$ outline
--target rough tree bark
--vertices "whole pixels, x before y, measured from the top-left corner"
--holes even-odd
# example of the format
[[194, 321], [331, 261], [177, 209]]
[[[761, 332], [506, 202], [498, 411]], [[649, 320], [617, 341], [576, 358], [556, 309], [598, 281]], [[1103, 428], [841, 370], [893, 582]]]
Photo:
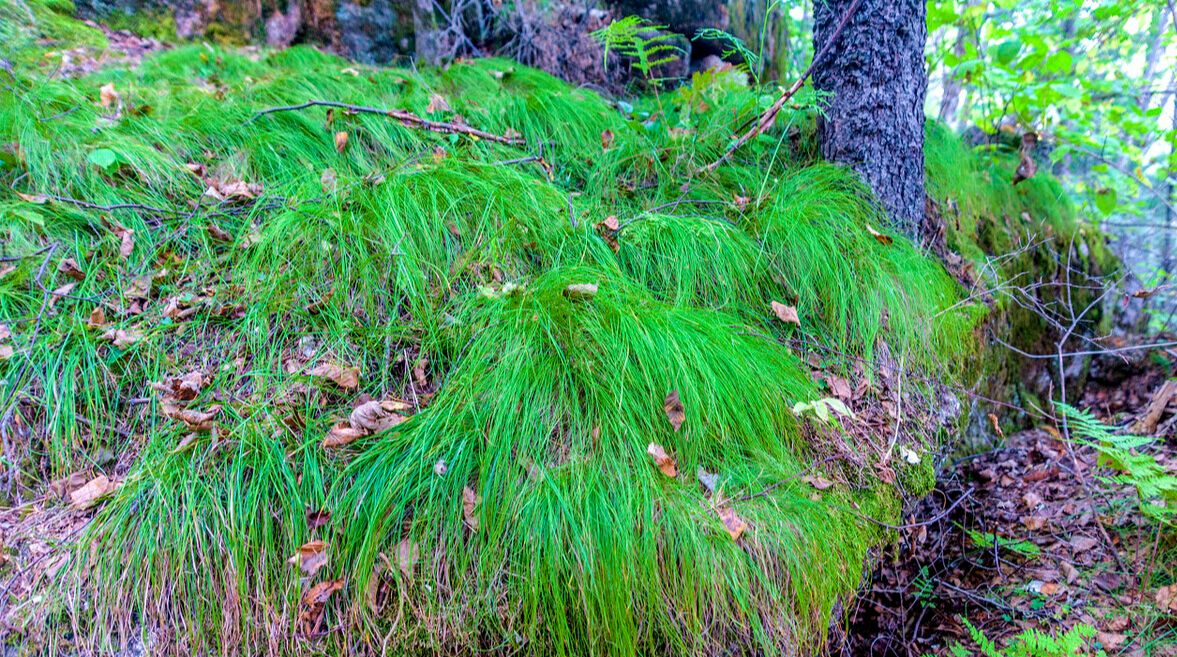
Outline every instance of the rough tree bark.
[[[924, 166], [924, 106], [927, 84], [924, 53], [927, 32], [924, 0], [859, 0], [859, 5], [828, 54], [817, 65], [812, 76], [816, 89], [832, 93], [824, 118], [819, 118], [818, 134], [822, 155], [828, 160], [849, 165], [867, 181], [897, 228], [917, 241], [921, 235], [925, 212]], [[814, 50], [818, 50], [828, 41], [854, 0], [828, 0], [815, 3]]]

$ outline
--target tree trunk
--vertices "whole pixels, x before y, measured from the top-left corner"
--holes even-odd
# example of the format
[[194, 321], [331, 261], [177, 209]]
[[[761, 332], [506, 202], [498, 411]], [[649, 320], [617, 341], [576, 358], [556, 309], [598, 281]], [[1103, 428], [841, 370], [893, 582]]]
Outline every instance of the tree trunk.
[[[924, 55], [926, 36], [926, 8], [923, 0], [862, 0], [827, 55], [817, 63], [813, 76], [815, 88], [832, 94], [824, 117], [819, 117], [818, 134], [822, 155], [828, 160], [852, 166], [867, 182], [898, 229], [918, 241], [925, 216], [924, 161], [924, 106], [927, 84]], [[814, 51], [818, 51], [830, 39], [853, 0], [829, 0], [815, 3]]]

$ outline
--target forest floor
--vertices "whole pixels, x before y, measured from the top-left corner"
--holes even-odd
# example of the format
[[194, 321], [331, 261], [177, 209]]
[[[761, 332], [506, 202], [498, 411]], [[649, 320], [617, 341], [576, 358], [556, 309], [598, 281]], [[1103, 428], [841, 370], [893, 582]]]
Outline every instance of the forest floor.
[[[958, 459], [942, 472], [935, 491], [912, 509], [900, 543], [883, 558], [852, 609], [850, 632], [840, 644], [833, 644], [831, 654], [880, 657], [951, 654], [955, 645], [977, 654], [976, 630], [998, 646], [1009, 645], [1017, 635], [1033, 628], [1055, 636], [1080, 623], [1092, 627], [1094, 644], [1108, 655], [1177, 656], [1177, 587], [1158, 584], [1173, 581], [1174, 558], [1156, 527], [1140, 515], [1132, 489], [1110, 487], [1100, 478], [1095, 450], [1079, 447], [1072, 454], [1056, 426], [1044, 419], [1039, 427], [1011, 435], [997, 448]], [[1082, 402], [1101, 418], [1139, 431], [1141, 422], [1166, 439], [1159, 442], [1157, 457], [1172, 472], [1177, 466], [1172, 384], [1167, 382], [1166, 367], [1144, 357], [1102, 370], [1119, 370], [1119, 374], [1088, 383]]]

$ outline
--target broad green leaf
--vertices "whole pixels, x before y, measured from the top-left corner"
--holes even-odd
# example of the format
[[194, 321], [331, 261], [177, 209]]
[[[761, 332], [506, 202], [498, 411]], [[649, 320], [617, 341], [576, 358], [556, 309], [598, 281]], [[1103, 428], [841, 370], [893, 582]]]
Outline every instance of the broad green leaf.
[[1117, 205], [1117, 192], [1113, 189], [1106, 189], [1098, 192], [1095, 196], [1095, 206], [1105, 215], [1110, 215], [1115, 209]]
[[89, 162], [105, 170], [109, 170], [114, 165], [118, 162], [118, 155], [113, 150], [105, 148], [100, 148], [91, 152], [87, 158]]

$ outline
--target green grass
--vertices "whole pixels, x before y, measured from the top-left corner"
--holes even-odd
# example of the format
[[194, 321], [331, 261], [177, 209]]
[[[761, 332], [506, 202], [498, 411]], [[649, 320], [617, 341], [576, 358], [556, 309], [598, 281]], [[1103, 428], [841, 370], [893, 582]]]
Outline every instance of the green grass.
[[[162, 651], [284, 653], [384, 648], [393, 652], [523, 650], [534, 654], [704, 653], [820, 647], [837, 601], [845, 602], [858, 585], [867, 551], [889, 538], [863, 517], [895, 522], [902, 495], [870, 470], [890, 435], [864, 441], [840, 425], [824, 426], [794, 417], [794, 404], [830, 396], [814, 382], [813, 365], [871, 378], [880, 346], [916, 373], [954, 384], [977, 357], [984, 306], [959, 303], [965, 293], [939, 263], [900, 235], [888, 246], [872, 237], [867, 226], [891, 234], [866, 190], [847, 170], [812, 161], [812, 143], [791, 146], [782, 130], [812, 134], [812, 108], [781, 117], [781, 129], [761, 138], [711, 177], [691, 173], [723, 152], [735, 124], [756, 107], [756, 92], [731, 81], [696, 78], [683, 92], [637, 101], [632, 113], [539, 72], [500, 59], [458, 62], [441, 71], [365, 68], [307, 48], [256, 54], [193, 44], [148, 56], [137, 68], [48, 80], [43, 66], [16, 71], [13, 94], [0, 97], [0, 141], [18, 144], [0, 162], [3, 256], [28, 256], [0, 279], [0, 321], [11, 326], [16, 356], [0, 363], [0, 399], [14, 399], [21, 438], [1, 465], [15, 493], [26, 497], [47, 481], [81, 469], [127, 473], [121, 488], [102, 504], [63, 580], [60, 611], [48, 617], [48, 637], [109, 649], [130, 635], [149, 631]], [[434, 135], [383, 117], [310, 109], [255, 118], [262, 108], [322, 98], [426, 114], [434, 94], [453, 109], [430, 116], [544, 144], [543, 162], [508, 162], [540, 153], [459, 136]], [[1050, 222], [1060, 231], [1074, 217], [1057, 212], [1046, 183], [1027, 196], [961, 173], [970, 257], [981, 257], [976, 225], [1006, 213]], [[326, 605], [326, 636], [307, 638], [297, 633], [303, 582], [284, 561], [306, 540], [321, 538], [330, 544], [330, 564], [318, 577], [346, 578], [345, 588]], [[191, 407], [224, 407], [215, 433], [175, 450], [188, 432], [163, 414], [150, 382], [202, 369], [207, 380]], [[362, 394], [418, 403], [412, 418], [340, 450], [320, 445]], [[976, 173], [988, 160], [930, 127], [930, 189], [950, 193], [958, 171]], [[347, 391], [286, 365], [331, 358], [361, 371], [358, 390]], [[92, 309], [144, 337], [125, 349], [85, 325]], [[86, 274], [47, 314], [39, 314], [46, 292], [69, 282], [57, 266], [72, 257]], [[215, 201], [205, 189], [235, 179], [261, 186], [256, 199]], [[820, 494], [796, 478], [814, 462], [842, 483]], [[662, 444], [678, 460], [679, 478], [665, 477], [650, 461], [648, 443]], [[676, 433], [662, 408], [670, 391], [678, 391], [686, 414]], [[750, 528], [735, 542], [717, 517], [729, 505]], [[122, 116], [99, 106], [99, 88], [113, 83], [124, 104]], [[99, 209], [7, 190], [156, 209]], [[462, 489], [478, 493], [477, 533], [465, 526]], [[771, 301], [797, 306], [802, 325], [786, 325], [773, 317]], [[694, 477], [698, 467], [720, 475], [721, 492], [708, 495]], [[115, 223], [134, 231], [132, 252], [124, 260]], [[420, 555], [402, 573], [398, 547], [413, 544]], [[312, 530], [307, 511], [331, 512], [331, 523]], [[597, 292], [582, 299], [566, 292], [569, 285], [596, 284]], [[151, 277], [148, 300], [134, 299], [132, 285]], [[167, 316], [168, 303], [197, 309], [184, 319]], [[98, 148], [116, 154], [105, 169], [90, 158]], [[596, 227], [611, 215], [616, 235]]]

